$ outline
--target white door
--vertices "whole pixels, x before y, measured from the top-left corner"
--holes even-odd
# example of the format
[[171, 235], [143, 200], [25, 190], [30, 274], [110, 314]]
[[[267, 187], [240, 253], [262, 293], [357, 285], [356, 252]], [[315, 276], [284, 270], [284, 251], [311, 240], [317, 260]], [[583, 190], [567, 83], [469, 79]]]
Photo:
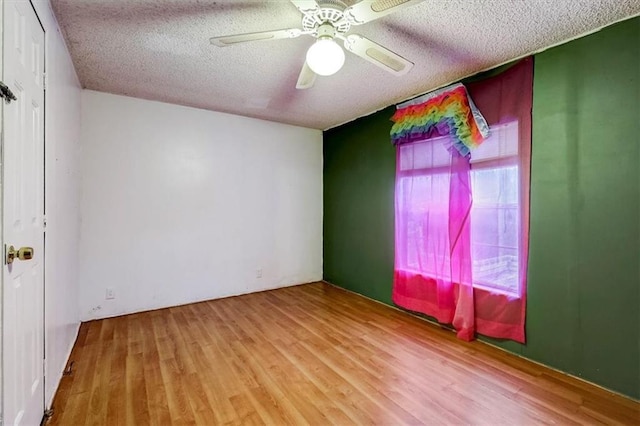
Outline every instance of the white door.
[[[43, 218], [44, 192], [44, 32], [29, 0], [3, 0], [3, 81], [13, 92], [17, 99], [3, 106], [3, 241], [5, 248], [2, 282], [3, 324], [2, 332], [3, 346], [3, 417], [5, 425], [39, 425], [44, 411], [44, 375], [43, 371], [44, 345], [43, 301], [44, 295], [43, 264], [44, 235]], [[17, 259], [7, 265], [8, 246], [33, 248], [33, 259]]]

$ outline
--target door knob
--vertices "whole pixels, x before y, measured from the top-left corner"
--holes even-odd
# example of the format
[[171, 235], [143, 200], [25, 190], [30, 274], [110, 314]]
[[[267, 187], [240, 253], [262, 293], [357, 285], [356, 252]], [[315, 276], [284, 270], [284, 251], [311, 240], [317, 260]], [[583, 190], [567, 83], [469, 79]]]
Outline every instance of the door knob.
[[23, 261], [27, 260], [31, 260], [33, 258], [34, 250], [32, 247], [21, 247], [18, 251], [18, 258]]
[[5, 256], [6, 264], [12, 264], [15, 259], [17, 258], [24, 261], [32, 259], [34, 252], [33, 248], [29, 247], [22, 247], [17, 250], [12, 245], [7, 248], [5, 244], [5, 251], [6, 255]]

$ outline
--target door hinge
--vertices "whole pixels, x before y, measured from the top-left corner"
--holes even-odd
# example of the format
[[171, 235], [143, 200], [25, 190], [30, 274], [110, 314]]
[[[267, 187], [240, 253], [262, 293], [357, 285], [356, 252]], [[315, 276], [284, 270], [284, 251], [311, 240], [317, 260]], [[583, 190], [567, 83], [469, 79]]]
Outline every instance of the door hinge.
[[47, 218], [45, 215], [43, 218], [43, 223], [42, 221], [43, 227], [43, 228], [46, 232], [47, 224]]
[[48, 80], [48, 74], [45, 72], [43, 72], [43, 89], [46, 90], [47, 90]]

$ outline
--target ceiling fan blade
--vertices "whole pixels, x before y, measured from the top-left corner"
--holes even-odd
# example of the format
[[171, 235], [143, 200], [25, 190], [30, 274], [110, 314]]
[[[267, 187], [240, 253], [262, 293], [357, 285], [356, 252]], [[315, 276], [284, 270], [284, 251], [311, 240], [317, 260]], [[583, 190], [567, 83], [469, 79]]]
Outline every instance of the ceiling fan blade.
[[297, 89], [306, 89], [311, 88], [314, 84], [317, 76], [311, 69], [308, 65], [306, 61], [305, 61], [304, 65], [299, 75], [298, 80], [296, 86]]
[[355, 34], [351, 34], [344, 39], [344, 43], [345, 49], [382, 68], [389, 72], [398, 76], [406, 74], [412, 68], [414, 64], [406, 59], [384, 47], [362, 36]]
[[312, 12], [313, 12], [319, 9], [319, 6], [316, 0], [290, 0], [298, 9], [301, 13], [306, 14]]
[[221, 47], [229, 46], [245, 42], [265, 40], [272, 40], [298, 37], [303, 33], [302, 29], [285, 29], [270, 31], [258, 32], [216, 37], [210, 38], [211, 44]]
[[364, 0], [345, 9], [344, 14], [353, 24], [358, 25], [363, 24], [413, 5], [423, 2], [425, 0]]

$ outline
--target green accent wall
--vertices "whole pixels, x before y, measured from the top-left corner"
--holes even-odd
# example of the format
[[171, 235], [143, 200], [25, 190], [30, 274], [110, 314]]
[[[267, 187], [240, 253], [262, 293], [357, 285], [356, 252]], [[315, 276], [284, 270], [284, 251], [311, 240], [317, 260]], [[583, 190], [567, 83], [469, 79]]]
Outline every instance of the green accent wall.
[[[518, 354], [640, 400], [640, 17], [614, 25], [594, 34], [535, 55], [529, 264], [528, 279], [527, 344], [484, 339]], [[324, 280], [388, 304], [392, 304], [395, 151], [389, 140], [390, 120], [394, 107], [381, 111], [324, 133]]]

